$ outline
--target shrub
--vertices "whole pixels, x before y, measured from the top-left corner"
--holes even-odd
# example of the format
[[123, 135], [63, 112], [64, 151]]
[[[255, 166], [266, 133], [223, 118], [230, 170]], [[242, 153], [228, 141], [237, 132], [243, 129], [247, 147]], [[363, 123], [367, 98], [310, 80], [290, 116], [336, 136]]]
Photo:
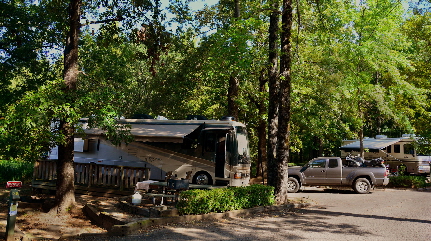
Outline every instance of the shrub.
[[274, 203], [274, 188], [270, 186], [258, 185], [253, 185], [245, 187], [232, 187], [209, 190], [189, 190], [181, 192], [177, 207], [180, 214], [203, 214], [213, 212], [223, 212], [260, 206], [273, 205]]
[[390, 177], [390, 181], [389, 184], [391, 187], [395, 187], [414, 188], [423, 188], [430, 185], [426, 182], [426, 177], [422, 176], [406, 176], [403, 175], [399, 176], [394, 176]]
[[22, 161], [16, 160], [0, 160], [0, 182], [15, 181], [15, 180], [20, 181], [26, 181], [31, 180], [33, 173], [34, 168], [34, 164], [31, 162]]

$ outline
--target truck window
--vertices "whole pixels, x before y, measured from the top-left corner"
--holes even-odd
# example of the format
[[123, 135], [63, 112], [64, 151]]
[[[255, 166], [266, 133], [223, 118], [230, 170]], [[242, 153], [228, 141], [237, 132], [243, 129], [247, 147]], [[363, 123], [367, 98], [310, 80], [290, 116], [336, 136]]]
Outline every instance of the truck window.
[[326, 164], [326, 159], [317, 159], [319, 160], [314, 160], [310, 165], [311, 168], [325, 168]]
[[334, 168], [338, 167], [338, 160], [336, 159], [329, 159], [328, 168]]
[[398, 144], [396, 145], [394, 145], [394, 153], [400, 153], [400, 145]]

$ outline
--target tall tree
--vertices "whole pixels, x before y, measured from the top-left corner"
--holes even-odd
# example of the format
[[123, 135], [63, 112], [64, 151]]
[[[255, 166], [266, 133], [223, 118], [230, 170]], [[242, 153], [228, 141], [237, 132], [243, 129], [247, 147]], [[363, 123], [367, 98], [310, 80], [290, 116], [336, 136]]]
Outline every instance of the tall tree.
[[[8, 159], [19, 157], [23, 159], [33, 160], [41, 157], [42, 153], [46, 152], [55, 145], [59, 146], [59, 158], [57, 162], [57, 188], [55, 204], [51, 211], [57, 213], [63, 213], [75, 202], [74, 195], [73, 144], [76, 124], [81, 117], [90, 116], [90, 126], [97, 126], [107, 131], [107, 138], [115, 144], [123, 140], [128, 141], [127, 128], [116, 123], [115, 118], [119, 116], [119, 106], [114, 105], [110, 94], [96, 92], [94, 86], [99, 83], [85, 84], [78, 83], [78, 44], [81, 25], [81, 0], [71, 0], [67, 8], [67, 28], [63, 67], [63, 77], [61, 82], [55, 80], [41, 86], [34, 91], [28, 91], [24, 97], [9, 106], [5, 117], [2, 121], [1, 135], [1, 144], [6, 143], [6, 148], [0, 150], [2, 155], [7, 155]], [[123, 26], [130, 27], [134, 17], [138, 18], [145, 14], [148, 9], [148, 3], [132, 5], [116, 2], [96, 1], [85, 5], [87, 12], [96, 11], [94, 16], [106, 18], [99, 21], [91, 21], [98, 24], [107, 24], [123, 20], [128, 17], [129, 22], [125, 21]], [[51, 9], [64, 9], [63, 2], [49, 2]], [[103, 87], [110, 84], [109, 79], [98, 82], [104, 82], [105, 86], [100, 86], [96, 90], [102, 92], [107, 89]], [[103, 12], [98, 6], [112, 6], [105, 9], [109, 12]], [[61, 33], [63, 25], [51, 23], [50, 28], [58, 25]], [[60, 11], [53, 12], [64, 19], [64, 13]], [[90, 87], [92, 89], [86, 90], [78, 87]], [[140, 11], [126, 11], [131, 9], [137, 9]], [[92, 96], [87, 93], [98, 94]], [[99, 101], [105, 104], [100, 106]], [[119, 93], [113, 91], [107, 93]], [[120, 94], [116, 97], [125, 96]], [[116, 11], [113, 15], [111, 11]]]
[[[289, 158], [290, 138], [290, 124], [291, 114], [290, 110], [291, 78], [291, 37], [292, 21], [293, 17], [292, 12], [292, 2], [289, 0], [283, 0], [282, 5], [282, 20], [280, 32], [280, 77], [277, 73], [275, 60], [277, 55], [274, 48], [275, 42], [274, 38], [277, 33], [278, 17], [276, 12], [272, 12], [270, 18], [270, 51], [269, 60], [270, 64], [269, 81], [270, 102], [268, 120], [269, 124], [268, 153], [268, 183], [274, 187], [276, 200], [279, 203], [287, 203], [287, 184], [288, 174], [287, 174]], [[277, 2], [272, 6], [277, 9]]]
[[269, 99], [268, 108], [268, 135], [267, 144], [268, 178], [268, 184], [272, 186], [276, 186], [278, 181], [278, 177], [277, 173], [278, 169], [277, 152], [276, 154], [277, 140], [278, 121], [279, 111], [279, 83], [278, 54], [279, 22], [280, 17], [278, 0], [275, 0], [271, 6], [273, 9], [270, 13], [269, 35], [268, 74]]
[[[70, 121], [71, 117], [66, 115], [64, 118], [60, 119], [59, 132], [65, 137], [65, 141], [63, 145], [59, 145], [58, 150], [57, 173], [57, 177], [55, 205], [52, 209], [59, 213], [65, 213], [69, 207], [75, 205], [74, 170], [73, 161], [74, 139], [75, 130], [74, 126], [74, 122]], [[74, 98], [76, 90], [78, 77], [78, 44], [80, 28], [81, 6], [81, 0], [71, 0], [68, 10], [68, 20], [69, 26], [64, 53], [64, 68], [63, 75], [65, 87], [64, 88], [64, 96], [69, 100], [69, 104], [73, 106], [74, 104]]]
[[[239, 80], [236, 71], [235, 71], [233, 72], [232, 72], [229, 78], [229, 83], [227, 99], [228, 105], [228, 115], [233, 116], [237, 121], [238, 119], [238, 106], [237, 101], [239, 93]], [[234, 0], [234, 7], [233, 20], [237, 22], [240, 18], [240, 5], [239, 0]]]
[[289, 153], [290, 141], [291, 99], [291, 32], [293, 19], [292, 10], [292, 0], [283, 0], [283, 7], [281, 33], [281, 38], [280, 73], [279, 109], [277, 141], [277, 182], [275, 188], [276, 201], [279, 203], [287, 203], [287, 189]]
[[[228, 113], [236, 119], [238, 120], [238, 107], [237, 100], [239, 93], [239, 82], [238, 77], [237, 77], [235, 72], [233, 72], [229, 78], [228, 100]], [[234, 20], [239, 20], [240, 18], [240, 5], [239, 0], [234, 0], [234, 12], [233, 16]]]

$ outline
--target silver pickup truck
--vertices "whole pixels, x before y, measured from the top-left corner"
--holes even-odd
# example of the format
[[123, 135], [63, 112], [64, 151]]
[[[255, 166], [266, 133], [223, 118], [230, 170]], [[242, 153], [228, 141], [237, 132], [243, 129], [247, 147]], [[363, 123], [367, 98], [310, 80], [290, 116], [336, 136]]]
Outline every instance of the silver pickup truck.
[[388, 173], [385, 166], [381, 164], [361, 162], [357, 162], [352, 160], [344, 160], [339, 157], [320, 157], [312, 160], [302, 167], [288, 167], [288, 192], [294, 193], [298, 191], [301, 186], [347, 186], [352, 187], [355, 192], [361, 194], [369, 193], [375, 186], [387, 185], [389, 182]]

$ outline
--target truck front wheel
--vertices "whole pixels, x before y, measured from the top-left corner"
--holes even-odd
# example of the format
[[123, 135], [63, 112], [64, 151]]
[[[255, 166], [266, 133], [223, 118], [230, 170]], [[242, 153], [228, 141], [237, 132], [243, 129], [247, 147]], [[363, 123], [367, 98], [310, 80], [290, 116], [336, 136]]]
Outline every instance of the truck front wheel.
[[370, 192], [372, 188], [372, 187], [368, 179], [366, 178], [360, 178], [356, 179], [353, 185], [353, 188], [356, 193], [361, 194], [366, 194]]
[[298, 191], [300, 187], [300, 185], [297, 179], [293, 177], [289, 177], [288, 180], [287, 185], [287, 189], [288, 193], [294, 193], [298, 192]]

